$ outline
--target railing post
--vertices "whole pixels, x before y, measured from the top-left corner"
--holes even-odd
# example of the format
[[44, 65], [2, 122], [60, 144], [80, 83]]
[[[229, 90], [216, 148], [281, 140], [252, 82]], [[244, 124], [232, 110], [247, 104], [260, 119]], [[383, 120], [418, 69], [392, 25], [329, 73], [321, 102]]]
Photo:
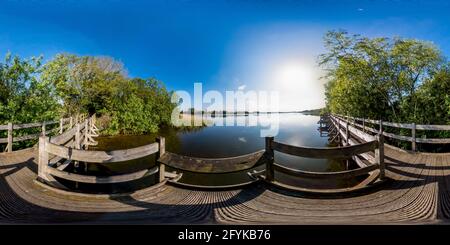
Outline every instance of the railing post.
[[349, 122], [347, 117], [345, 133], [346, 134], [345, 137], [345, 143], [347, 147], [349, 144]]
[[416, 124], [414, 123], [412, 123], [412, 127], [411, 131], [412, 130], [411, 134], [412, 140], [412, 151], [414, 151], [415, 153], [416, 149]]
[[42, 180], [49, 181], [47, 174], [48, 165], [49, 161], [49, 155], [47, 151], [46, 150], [46, 143], [47, 143], [49, 139], [50, 138], [46, 136], [42, 136], [40, 137], [39, 138], [39, 144], [38, 153], [39, 151], [38, 160], [38, 177], [42, 179]]
[[75, 140], [74, 148], [76, 149], [80, 149], [81, 142], [80, 131], [80, 125], [78, 122], [76, 125]]
[[377, 135], [376, 138], [378, 142], [378, 146], [375, 150], [375, 160], [378, 165], [379, 163], [380, 173], [380, 179], [384, 179], [385, 177], [385, 171], [384, 152], [384, 137], [381, 133], [380, 135]]
[[46, 136], [46, 122], [44, 121], [43, 120], [42, 125], [41, 134], [42, 136]]
[[379, 135], [382, 135], [383, 133], [383, 122], [380, 118], [379, 123]]
[[8, 127], [7, 144], [8, 152], [12, 152], [13, 146], [13, 125], [12, 123], [8, 123]]
[[88, 142], [89, 126], [89, 120], [85, 120], [84, 133], [84, 139], [83, 141], [84, 149], [86, 149], [87, 151], [88, 147]]
[[265, 137], [265, 152], [267, 156], [268, 159], [267, 159], [265, 175], [267, 181], [273, 181], [274, 179], [274, 170], [273, 166], [274, 160], [274, 151], [272, 147], [272, 144], [274, 140], [274, 137]]
[[73, 126], [73, 117], [72, 116], [70, 117], [69, 128], [71, 129]]
[[[157, 143], [158, 141], [159, 147], [158, 159], [162, 157], [165, 153], [165, 138], [160, 136], [156, 138]], [[158, 161], [159, 172], [157, 181], [160, 182], [164, 181], [165, 177], [165, 166], [163, 163], [159, 162]]]
[[366, 132], [365, 125], [365, 118], [362, 118], [362, 120], [363, 132]]
[[59, 133], [60, 134], [64, 133], [63, 132], [63, 118], [60, 118], [60, 123], [59, 128], [60, 126]]

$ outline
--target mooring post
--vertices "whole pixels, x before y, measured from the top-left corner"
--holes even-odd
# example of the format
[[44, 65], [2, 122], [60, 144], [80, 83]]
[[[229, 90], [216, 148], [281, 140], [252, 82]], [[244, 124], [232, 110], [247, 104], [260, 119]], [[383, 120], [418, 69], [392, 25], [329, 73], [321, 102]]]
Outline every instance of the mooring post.
[[415, 153], [416, 149], [416, 124], [414, 123], [412, 123], [411, 135], [412, 139], [412, 151], [414, 151]]
[[8, 127], [7, 144], [8, 152], [12, 152], [13, 146], [13, 125], [12, 123], [8, 123]]
[[[158, 159], [162, 157], [165, 153], [165, 138], [160, 136], [156, 138], [156, 142], [158, 142], [159, 146], [159, 148]], [[159, 169], [158, 180], [156, 181], [160, 182], [164, 181], [165, 177], [165, 165], [162, 163], [157, 161], [157, 162]]]
[[267, 157], [266, 170], [265, 174], [267, 182], [268, 181], [273, 181], [274, 179], [274, 170], [273, 166], [274, 160], [274, 151], [272, 145], [273, 145], [274, 137], [265, 137], [265, 150]]
[[378, 165], [379, 163], [380, 173], [380, 179], [384, 179], [385, 177], [385, 171], [384, 152], [384, 136], [381, 134], [380, 134], [376, 136], [376, 138], [378, 142], [378, 146], [375, 150], [375, 160]]
[[39, 151], [38, 160], [38, 177], [43, 180], [48, 181], [49, 181], [48, 177], [47, 176], [47, 171], [49, 159], [49, 155], [45, 148], [46, 148], [46, 143], [47, 143], [49, 139], [50, 138], [46, 136], [43, 136], [39, 137], [39, 144], [38, 153]]
[[61, 134], [63, 133], [63, 118], [60, 118], [60, 123], [59, 127], [60, 125], [59, 134]]

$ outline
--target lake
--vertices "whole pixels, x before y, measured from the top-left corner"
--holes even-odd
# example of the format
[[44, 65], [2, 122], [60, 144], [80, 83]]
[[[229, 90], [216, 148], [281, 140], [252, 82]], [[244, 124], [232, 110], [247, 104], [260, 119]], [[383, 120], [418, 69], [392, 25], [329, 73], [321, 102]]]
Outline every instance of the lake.
[[[154, 142], [156, 136], [160, 135], [166, 137], [166, 151], [194, 157], [212, 158], [231, 157], [251, 153], [263, 149], [265, 140], [261, 135], [261, 130], [267, 128], [267, 122], [249, 126], [249, 121], [261, 119], [262, 115], [251, 114], [249, 115], [236, 115], [212, 118], [211, 122], [215, 125], [204, 127], [199, 127], [192, 130], [175, 130], [171, 128], [160, 130], [159, 134], [145, 135], [125, 135], [96, 138], [98, 145], [89, 149], [96, 150], [116, 150], [136, 147]], [[279, 113], [278, 117], [279, 127], [278, 133], [275, 137], [276, 141], [298, 146], [319, 147], [328, 146], [328, 137], [321, 137], [318, 128], [319, 117], [297, 113]], [[342, 160], [314, 159], [297, 157], [275, 152], [275, 162], [296, 169], [321, 172], [341, 171], [346, 169], [346, 162]], [[155, 161], [154, 156], [120, 163], [96, 164], [88, 164], [86, 168], [73, 171], [82, 171], [86, 174], [109, 175], [130, 172], [153, 166]], [[227, 174], [197, 174], [185, 172], [180, 182], [201, 185], [228, 185], [248, 181], [247, 171]], [[298, 186], [319, 188], [344, 187], [353, 183], [346, 181], [307, 180], [288, 176], [281, 173], [276, 173], [275, 178], [281, 182]], [[148, 178], [142, 180], [110, 186], [106, 185], [96, 190], [107, 191], [131, 190], [154, 184], [154, 178]], [[225, 122], [223, 120], [234, 121], [235, 126], [213, 126]], [[80, 184], [78, 188], [90, 188], [89, 185]], [[355, 167], [353, 162], [348, 168]], [[263, 169], [264, 165], [256, 168]], [[265, 120], [272, 120], [265, 116]], [[237, 126], [238, 121], [241, 126]]]

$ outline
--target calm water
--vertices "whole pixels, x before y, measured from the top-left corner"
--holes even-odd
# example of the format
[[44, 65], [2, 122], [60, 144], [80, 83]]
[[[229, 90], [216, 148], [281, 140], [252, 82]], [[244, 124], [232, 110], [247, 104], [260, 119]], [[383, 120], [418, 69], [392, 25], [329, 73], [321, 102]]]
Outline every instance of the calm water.
[[[187, 156], [212, 158], [237, 156], [254, 152], [264, 148], [264, 138], [260, 136], [261, 129], [267, 128], [260, 125], [252, 126], [212, 126], [199, 128], [192, 131], [179, 131], [171, 129], [163, 129], [158, 134], [166, 137], [166, 150]], [[279, 126], [279, 133], [275, 136], [275, 140], [297, 146], [323, 147], [328, 145], [328, 137], [321, 137], [317, 129], [319, 117], [294, 113], [278, 114]], [[293, 168], [311, 171], [325, 172], [330, 171], [340, 171], [346, 169], [345, 161], [341, 161], [322, 159], [313, 159], [297, 157], [275, 152], [275, 162]], [[154, 165], [154, 156], [122, 163], [94, 164], [88, 164], [87, 168], [81, 166], [77, 171], [89, 174], [108, 175], [131, 172]], [[231, 174], [195, 174], [186, 172], [180, 181], [185, 183], [209, 185], [219, 185], [234, 184], [250, 180], [245, 171]], [[154, 142], [156, 135], [99, 137], [95, 139], [100, 143], [92, 150], [113, 150], [131, 148]], [[287, 176], [276, 172], [276, 179], [282, 182], [299, 186], [321, 188], [346, 186], [353, 183], [310, 180], [306, 180]], [[154, 183], [154, 179], [151, 177], [146, 180], [106, 187], [101, 191], [111, 191], [141, 188]], [[213, 118], [213, 122], [217, 124], [221, 120], [233, 120], [243, 122], [258, 118], [257, 114], [246, 116], [233, 116]], [[264, 169], [263, 165], [256, 169]]]

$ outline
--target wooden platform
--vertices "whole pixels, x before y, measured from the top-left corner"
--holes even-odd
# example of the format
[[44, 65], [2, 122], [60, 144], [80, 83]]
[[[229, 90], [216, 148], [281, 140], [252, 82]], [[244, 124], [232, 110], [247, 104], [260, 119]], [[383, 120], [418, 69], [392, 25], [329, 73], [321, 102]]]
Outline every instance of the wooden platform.
[[341, 224], [402, 223], [435, 223], [448, 222], [450, 217], [450, 154], [437, 154], [411, 153], [388, 146], [385, 149], [387, 169], [387, 176], [392, 179], [376, 189], [362, 195], [347, 197], [322, 198], [270, 187], [262, 182], [240, 189], [224, 191], [199, 191], [172, 186], [164, 182], [156, 186], [123, 195], [106, 195], [98, 196], [66, 193], [41, 186], [35, 182], [37, 169], [36, 159], [38, 150], [34, 148], [8, 153], [0, 153], [0, 223], [183, 223], [227, 223], [266, 224], [270, 223], [299, 224], [326, 224], [337, 223]]

